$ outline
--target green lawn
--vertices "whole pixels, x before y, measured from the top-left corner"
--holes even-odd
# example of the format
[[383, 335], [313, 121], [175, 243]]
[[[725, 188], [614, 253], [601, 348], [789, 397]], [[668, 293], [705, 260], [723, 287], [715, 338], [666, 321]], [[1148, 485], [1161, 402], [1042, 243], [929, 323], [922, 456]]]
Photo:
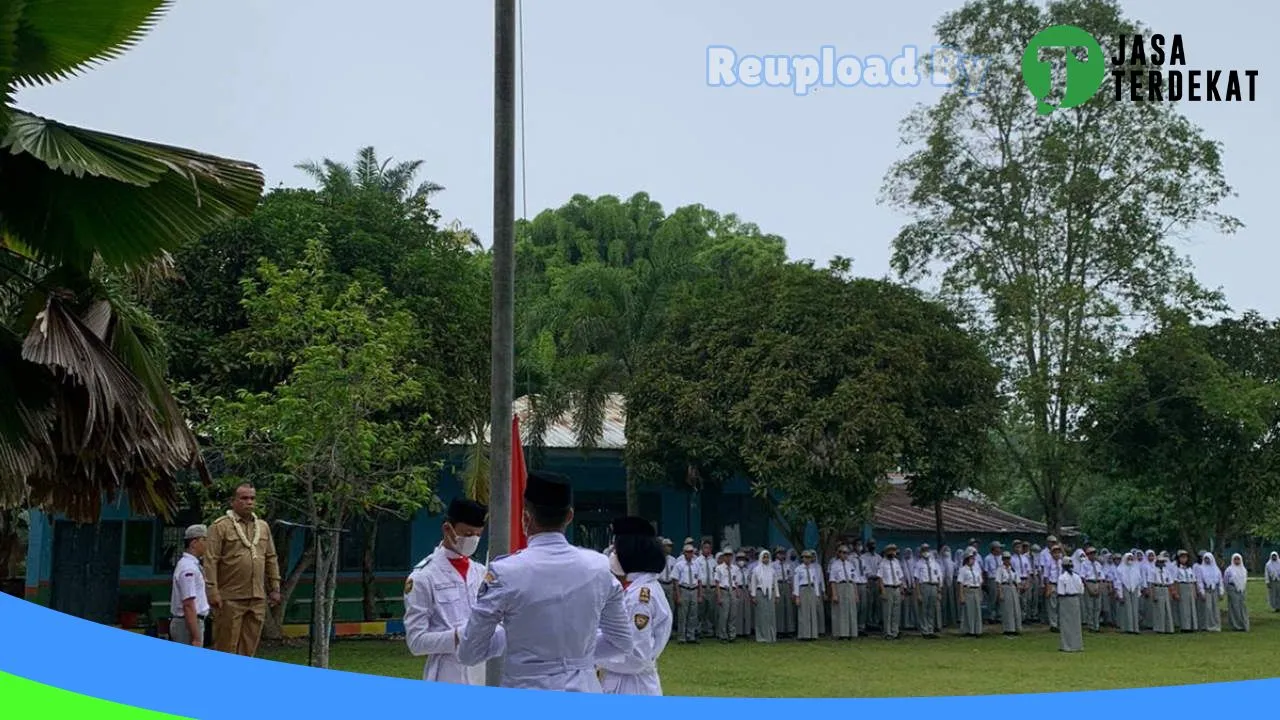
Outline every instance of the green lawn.
[[[1251, 633], [1238, 633], [1225, 630], [1219, 634], [1121, 636], [1109, 630], [1097, 635], [1085, 632], [1083, 654], [1058, 653], [1058, 636], [1036, 625], [1021, 637], [1006, 640], [993, 625], [982, 638], [945, 637], [931, 642], [913, 636], [891, 643], [876, 637], [840, 642], [823, 640], [804, 644], [786, 640], [770, 646], [743, 640], [731, 645], [705, 641], [698, 646], [669, 645], [659, 662], [665, 695], [769, 697], [781, 694], [794, 697], [853, 697], [987, 694], [1123, 688], [1265, 678], [1277, 675], [1276, 660], [1280, 655], [1280, 615], [1267, 610], [1264, 585], [1255, 581], [1250, 588]], [[333, 669], [395, 677], [420, 678], [424, 660], [409, 655], [402, 641], [353, 640], [336, 643], [332, 651]], [[293, 663], [306, 663], [306, 647], [264, 649], [264, 658]]]

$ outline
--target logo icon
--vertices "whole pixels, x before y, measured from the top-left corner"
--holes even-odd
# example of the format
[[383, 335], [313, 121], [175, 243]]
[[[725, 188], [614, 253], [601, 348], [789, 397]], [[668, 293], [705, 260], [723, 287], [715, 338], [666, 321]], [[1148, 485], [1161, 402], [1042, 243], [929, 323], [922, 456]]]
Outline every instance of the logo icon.
[[[1056, 25], [1042, 30], [1031, 39], [1023, 55], [1021, 65], [1023, 80], [1037, 100], [1037, 112], [1042, 115], [1048, 115], [1056, 109], [1064, 109], [1079, 106], [1094, 96], [1101, 87], [1106, 73], [1106, 64], [1101, 46], [1091, 34], [1077, 27], [1069, 25]], [[1042, 61], [1039, 57], [1039, 50], [1044, 47], [1085, 48], [1088, 57], [1083, 63], [1071, 52], [1066, 52], [1066, 87], [1060, 105], [1054, 106], [1044, 101], [1052, 89], [1052, 64], [1048, 61]]]

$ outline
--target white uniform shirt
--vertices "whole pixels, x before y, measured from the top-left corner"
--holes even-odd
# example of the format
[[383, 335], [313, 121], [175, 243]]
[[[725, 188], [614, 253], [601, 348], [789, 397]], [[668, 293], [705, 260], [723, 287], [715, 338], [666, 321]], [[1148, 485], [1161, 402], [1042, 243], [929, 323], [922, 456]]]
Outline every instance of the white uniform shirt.
[[572, 546], [562, 533], [550, 532], [529, 536], [527, 549], [492, 560], [473, 606], [471, 618], [462, 634], [457, 654], [462, 664], [478, 664], [489, 657], [492, 640], [500, 623], [506, 632], [506, 652], [501, 686], [506, 687], [597, 693], [603, 692], [595, 671], [595, 655], [630, 655], [635, 646], [632, 618], [628, 618], [624, 590], [611, 571], [609, 559], [601, 553]]
[[686, 588], [693, 589], [697, 588], [700, 584], [698, 573], [698, 569], [700, 564], [697, 558], [687, 560], [682, 557], [676, 561], [672, 571], [672, 576], [678, 585]]
[[675, 571], [676, 564], [682, 560], [677, 558], [678, 557], [668, 555], [666, 558], [666, 566], [663, 572], [658, 578], [660, 582], [667, 583], [672, 582], [675, 578]]
[[184, 618], [184, 600], [193, 598], [197, 615], [204, 618], [209, 612], [210, 608], [206, 592], [205, 577], [198, 559], [189, 553], [184, 552], [176, 564], [173, 574], [170, 613], [173, 618]]
[[880, 566], [882, 559], [879, 554], [872, 552], [865, 552], [860, 555], [864, 576], [869, 579], [880, 577]]
[[795, 568], [793, 579], [793, 596], [798, 598], [803, 591], [822, 597], [823, 578], [821, 570], [816, 563], [806, 564], [802, 563]]
[[959, 570], [957, 580], [962, 587], [969, 588], [980, 588], [982, 585], [982, 575], [981, 571], [976, 564], [971, 565], [962, 565]]
[[997, 584], [1005, 584], [1007, 583], [1016, 585], [1021, 581], [1018, 572], [1013, 568], [1012, 564], [1007, 568], [1002, 565], [996, 572], [995, 577]]
[[857, 566], [855, 561], [846, 558], [844, 561], [836, 557], [829, 564], [827, 577], [830, 583], [836, 583], [853, 582], [857, 575]]
[[1083, 593], [1084, 589], [1083, 581], [1079, 575], [1075, 573], [1062, 572], [1058, 578], [1056, 584], [1057, 592], [1058, 596], [1079, 595]]
[[898, 586], [902, 586], [906, 581], [905, 572], [899, 559], [895, 557], [892, 559], [881, 559], [879, 565], [880, 579], [882, 584], [887, 587]]
[[[440, 545], [415, 567], [406, 582], [404, 601], [405, 605], [405, 641], [413, 656], [427, 656], [422, 679], [429, 681], [473, 685], [485, 685], [485, 667], [483, 663], [466, 667], [458, 661], [455, 632], [460, 640], [462, 628], [468, 623], [479, 588], [486, 572], [485, 565], [470, 559], [465, 579], [449, 560], [462, 557]], [[500, 655], [504, 647], [504, 633], [500, 629], [494, 634], [489, 657]]]
[[714, 587], [725, 590], [731, 590], [739, 586], [740, 582], [735, 582], [738, 576], [737, 570], [736, 566], [725, 564], [716, 565], [713, 575]]
[[714, 556], [700, 556], [694, 559], [694, 566], [698, 576], [699, 584], [704, 588], [711, 588], [715, 587], [715, 569], [719, 563]]
[[673, 622], [672, 610], [657, 581], [657, 576], [651, 573], [633, 573], [627, 576], [629, 583], [625, 591], [625, 604], [628, 618], [634, 628], [635, 646], [631, 654], [617, 654], [603, 637], [603, 630], [597, 631], [597, 664], [603, 672], [602, 685], [603, 692], [610, 694], [641, 695], [663, 695], [656, 663], [670, 639]]
[[915, 573], [915, 578], [918, 583], [941, 584], [943, 580], [943, 569], [940, 563], [932, 555], [917, 562]]

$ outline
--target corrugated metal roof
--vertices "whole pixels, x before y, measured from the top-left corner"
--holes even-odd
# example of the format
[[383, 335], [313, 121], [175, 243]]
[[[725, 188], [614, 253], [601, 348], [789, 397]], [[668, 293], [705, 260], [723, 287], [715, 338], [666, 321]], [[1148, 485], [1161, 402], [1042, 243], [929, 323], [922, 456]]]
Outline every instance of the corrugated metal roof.
[[[1044, 523], [1021, 517], [970, 497], [958, 496], [943, 502], [942, 507], [944, 529], [949, 532], [990, 533], [994, 534], [1019, 533], [1044, 535], [1048, 532]], [[875, 508], [872, 523], [874, 530], [883, 531], [932, 532], [935, 528], [935, 517], [933, 508], [914, 507], [904, 485], [891, 480], [887, 491]]]
[[[606, 402], [602, 432], [593, 447], [586, 449], [613, 450], [621, 450], [625, 448], [625, 418], [623, 397], [619, 394], [611, 394]], [[560, 449], [580, 449], [573, 421], [573, 414], [570, 410], [548, 425], [543, 437], [542, 447]], [[529, 421], [530, 411], [528, 396], [523, 396], [513, 401], [513, 410], [520, 419], [521, 439], [524, 445], [530, 445]], [[455, 438], [448, 444], [457, 445], [467, 445], [474, 441], [468, 438]], [[489, 442], [489, 430], [486, 426], [484, 441]]]

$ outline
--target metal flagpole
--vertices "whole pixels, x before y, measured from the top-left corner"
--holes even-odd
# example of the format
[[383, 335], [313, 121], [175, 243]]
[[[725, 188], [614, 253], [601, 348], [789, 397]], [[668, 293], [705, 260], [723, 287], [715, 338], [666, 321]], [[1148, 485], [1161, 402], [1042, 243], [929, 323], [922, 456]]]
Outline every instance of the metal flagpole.
[[[516, 0], [495, 0], [494, 139], [492, 305], [490, 440], [490, 471], [489, 546], [493, 555], [510, 551], [509, 515], [510, 511], [514, 333], [514, 296], [515, 128]], [[486, 685], [497, 686], [501, 682], [502, 658], [494, 658], [486, 664]]]

